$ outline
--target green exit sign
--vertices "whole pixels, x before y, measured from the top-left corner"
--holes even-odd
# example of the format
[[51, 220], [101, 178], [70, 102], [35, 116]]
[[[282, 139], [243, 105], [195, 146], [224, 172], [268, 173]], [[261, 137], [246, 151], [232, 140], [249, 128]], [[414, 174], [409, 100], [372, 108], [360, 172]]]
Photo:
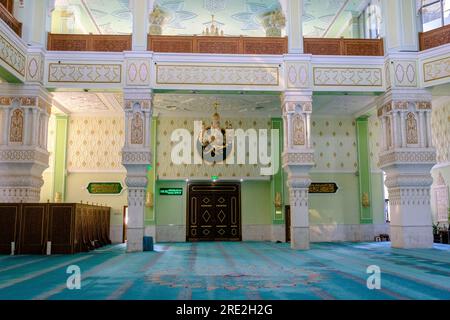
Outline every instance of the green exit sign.
[[181, 196], [183, 193], [183, 189], [181, 188], [160, 188], [160, 195], [178, 196]]

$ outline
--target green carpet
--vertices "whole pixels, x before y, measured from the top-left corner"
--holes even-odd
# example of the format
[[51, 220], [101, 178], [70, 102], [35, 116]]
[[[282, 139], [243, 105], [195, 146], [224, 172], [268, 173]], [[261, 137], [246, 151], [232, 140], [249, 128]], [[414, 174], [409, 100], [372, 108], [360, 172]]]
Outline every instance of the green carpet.
[[[193, 243], [157, 244], [154, 252], [126, 254], [124, 245], [110, 246], [93, 252], [75, 255], [35, 256], [0, 256], [0, 300], [21, 299], [89, 300], [116, 299], [212, 299], [216, 300], [257, 299], [444, 299], [450, 299], [450, 245], [435, 245], [433, 249], [391, 249], [389, 243], [329, 243], [313, 244], [310, 251], [292, 251], [288, 245], [265, 242], [243, 242], [239, 243]], [[66, 281], [69, 276], [66, 272], [68, 265], [77, 265], [81, 270], [81, 290], [67, 290]], [[381, 270], [381, 290], [368, 290], [366, 283], [369, 276], [366, 271], [369, 265], [377, 265]]]

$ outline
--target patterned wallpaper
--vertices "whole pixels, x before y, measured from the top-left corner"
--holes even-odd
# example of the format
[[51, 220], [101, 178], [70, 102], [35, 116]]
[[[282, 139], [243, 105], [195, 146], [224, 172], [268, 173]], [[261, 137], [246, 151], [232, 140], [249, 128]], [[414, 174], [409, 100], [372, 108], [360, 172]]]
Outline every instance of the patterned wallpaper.
[[68, 135], [67, 166], [68, 171], [123, 171], [124, 169], [121, 163], [121, 153], [124, 142], [124, 121], [122, 117], [82, 117], [72, 116], [69, 120]]
[[312, 140], [315, 151], [315, 160], [316, 164], [313, 171], [332, 172], [356, 172], [358, 168], [357, 163], [356, 125], [355, 121], [351, 118], [329, 118], [319, 117], [312, 115]]
[[[160, 179], [184, 179], [190, 177], [194, 177], [198, 178], [215, 176], [235, 178], [256, 177], [260, 177], [260, 165], [240, 165], [236, 164], [232, 165], [221, 164], [213, 165], [174, 165], [171, 160], [171, 152], [172, 148], [171, 137], [173, 130], [180, 128], [188, 129], [193, 135], [194, 124], [193, 120], [201, 120], [206, 124], [210, 123], [210, 118], [198, 119], [174, 118], [161, 118], [156, 122], [158, 123], [157, 138], [157, 158], [156, 169]], [[244, 130], [249, 128], [260, 129], [270, 129], [271, 125], [270, 119], [266, 118], [244, 118], [240, 119], [236, 118], [227, 118], [226, 120], [232, 123], [232, 128], [236, 129], [240, 128]]]
[[433, 106], [432, 115], [432, 129], [433, 143], [436, 148], [437, 154], [437, 163], [446, 163], [450, 162], [450, 103], [445, 104], [437, 107]]
[[369, 148], [371, 163], [371, 171], [378, 171], [380, 170], [378, 166], [380, 147], [381, 149], [381, 123], [377, 116], [378, 115], [372, 115], [369, 119]]
[[[121, 152], [124, 140], [123, 121], [122, 117], [90, 117], [72, 116], [69, 120], [68, 137], [67, 166], [69, 171], [120, 171], [124, 170], [121, 164]], [[316, 166], [312, 171], [319, 172], [357, 172], [356, 124], [355, 120], [349, 117], [332, 118], [312, 115], [312, 140], [315, 151]], [[172, 145], [170, 139], [172, 131], [178, 128], [185, 128], [193, 132], [193, 119], [185, 118], [170, 118], [162, 117], [157, 120], [158, 125], [157, 136], [157, 171], [160, 179], [183, 179], [189, 177], [209, 177], [215, 175], [222, 177], [260, 177], [260, 165], [217, 165], [213, 166], [191, 165], [173, 165], [170, 158]], [[378, 170], [379, 136], [380, 124], [376, 116], [371, 116], [369, 120], [369, 146], [372, 170]], [[245, 130], [249, 128], [262, 129], [270, 129], [270, 119], [266, 118], [228, 118], [234, 128], [241, 128]], [[50, 164], [53, 164], [54, 120], [49, 123], [49, 150], [51, 154]], [[441, 143], [441, 153], [444, 154], [444, 146], [448, 141], [448, 135], [440, 134], [446, 137]], [[435, 112], [448, 112], [449, 106]], [[203, 118], [204, 123], [210, 123], [209, 118]], [[448, 149], [445, 157], [448, 159]], [[439, 132], [445, 132], [444, 128]], [[436, 130], [435, 125], [432, 130]]]
[[51, 116], [49, 119], [48, 126], [48, 136], [47, 149], [50, 154], [49, 157], [49, 168], [44, 171], [45, 172], [53, 172], [54, 166], [55, 143], [56, 141], [56, 120], [55, 116]]

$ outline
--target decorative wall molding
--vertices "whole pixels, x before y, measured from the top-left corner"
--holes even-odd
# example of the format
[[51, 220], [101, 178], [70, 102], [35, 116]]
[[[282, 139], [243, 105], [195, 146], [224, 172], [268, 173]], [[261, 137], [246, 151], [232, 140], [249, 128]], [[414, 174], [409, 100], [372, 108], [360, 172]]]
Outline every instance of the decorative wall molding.
[[283, 165], [299, 165], [297, 166], [305, 165], [309, 165], [314, 164], [314, 151], [312, 150], [308, 152], [306, 152], [286, 153], [282, 155], [283, 161]]
[[12, 149], [8, 150], [0, 150], [0, 162], [15, 162], [19, 163], [28, 162], [39, 162], [43, 164], [48, 164], [49, 154], [45, 150], [40, 151], [34, 150], [23, 150]]
[[8, 40], [6, 36], [0, 31], [0, 59], [21, 76], [25, 78], [26, 54], [24, 53]]
[[311, 87], [311, 64], [307, 62], [285, 62], [286, 78], [286, 85], [288, 89], [307, 88]]
[[383, 69], [380, 67], [375, 68], [359, 67], [321, 67], [315, 66], [313, 68], [314, 86], [354, 87], [374, 87], [383, 88]]
[[82, 83], [105, 84], [120, 84], [122, 80], [122, 64], [89, 64], [67, 63], [49, 63], [48, 72], [48, 83]]
[[405, 151], [393, 151], [381, 154], [379, 159], [380, 167], [387, 166], [385, 165], [396, 163], [403, 163], [418, 164], [422, 163], [429, 164], [434, 164], [436, 161], [436, 153], [433, 151], [411, 151], [407, 150]]
[[440, 80], [446, 78], [450, 78], [450, 56], [446, 56], [448, 57], [439, 58], [435, 60], [427, 61], [423, 63], [423, 75], [425, 84], [426, 84], [432, 81]]
[[418, 78], [417, 65], [417, 60], [390, 60], [392, 68], [389, 70], [393, 73], [390, 74], [390, 78], [394, 79], [394, 85], [399, 88], [404, 87], [417, 87], [418, 83], [417, 78]]
[[26, 81], [29, 82], [35, 82], [42, 83], [44, 78], [44, 73], [45, 55], [40, 52], [36, 52], [38, 53], [32, 53], [28, 54], [27, 58], [26, 77]]
[[156, 67], [156, 83], [159, 85], [206, 85], [217, 86], [221, 85], [240, 86], [244, 85], [249, 86], [280, 86], [280, 80], [279, 67], [272, 65], [268, 66], [248, 65], [231, 65], [227, 66], [223, 65], [218, 66], [208, 65], [185, 65], [181, 64], [177, 65], [166, 65], [158, 64]]
[[135, 59], [129, 58], [131, 59], [126, 59], [126, 68], [127, 66], [126, 75], [126, 86], [150, 86], [151, 80], [151, 67], [149, 59]]

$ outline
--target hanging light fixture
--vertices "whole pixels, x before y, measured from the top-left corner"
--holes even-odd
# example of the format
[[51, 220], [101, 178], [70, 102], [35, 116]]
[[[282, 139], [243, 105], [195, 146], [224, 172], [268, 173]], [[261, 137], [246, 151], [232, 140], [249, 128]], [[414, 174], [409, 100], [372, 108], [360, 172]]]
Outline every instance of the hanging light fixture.
[[217, 26], [214, 17], [214, 15], [212, 15], [211, 25], [205, 27], [202, 33], [203, 36], [224, 36], [224, 31]]

